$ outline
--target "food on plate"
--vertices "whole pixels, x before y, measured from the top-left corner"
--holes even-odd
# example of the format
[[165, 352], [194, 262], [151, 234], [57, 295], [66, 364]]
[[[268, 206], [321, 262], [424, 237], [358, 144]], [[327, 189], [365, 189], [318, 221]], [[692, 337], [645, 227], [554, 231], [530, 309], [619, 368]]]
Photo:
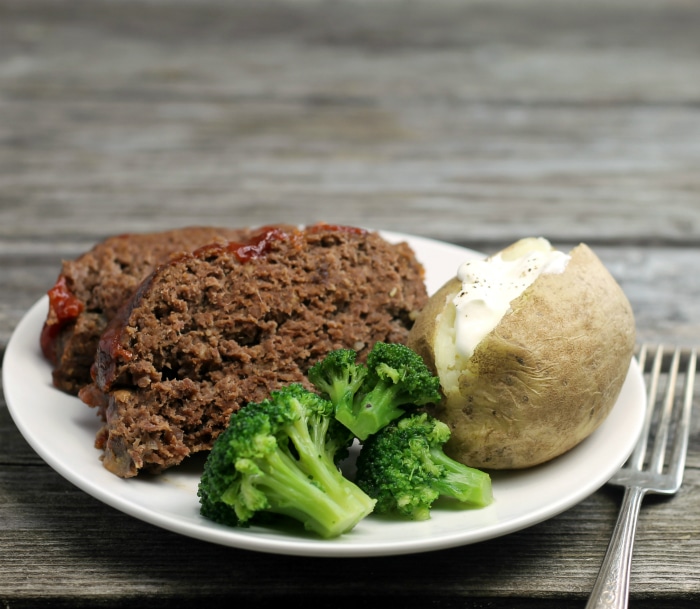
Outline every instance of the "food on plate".
[[602, 423], [616, 402], [628, 372], [635, 345], [635, 326], [632, 308], [622, 289], [591, 249], [582, 243], [567, 253], [555, 250], [545, 238], [526, 238], [489, 258], [464, 261], [453, 278], [431, 296], [410, 332], [408, 343], [440, 378], [443, 399], [431, 413], [451, 427], [451, 437], [445, 449], [450, 456], [472, 467], [488, 469], [526, 468], [551, 460], [576, 446]]
[[431, 515], [431, 508], [437, 499], [442, 497], [470, 507], [479, 508], [489, 505], [493, 499], [491, 480], [489, 474], [458, 462], [445, 454], [444, 447], [450, 436], [450, 430], [447, 425], [424, 412], [407, 414], [383, 427], [364, 442], [356, 463], [355, 483], [371, 497], [377, 500], [374, 512], [378, 514], [396, 514], [412, 520], [428, 520]]
[[[207, 458], [198, 488], [201, 515], [226, 526], [246, 526], [258, 522], [275, 526], [278, 516], [295, 518], [308, 530], [324, 538], [334, 538], [351, 530], [371, 512], [416, 520], [428, 520], [437, 498], [445, 498], [462, 507], [477, 508], [488, 506], [493, 499], [490, 475], [449, 458], [442, 448], [451, 435], [448, 426], [411, 404], [411, 394], [424, 404], [440, 398], [438, 377], [432, 376], [420, 358], [405, 345], [380, 343], [371, 346], [366, 365], [357, 362], [354, 350], [342, 349], [332, 351], [306, 373], [315, 384], [311, 389], [298, 382], [284, 385], [259, 402], [250, 404], [232, 413], [227, 427], [217, 438]], [[357, 435], [352, 431], [358, 419], [351, 417], [347, 426], [345, 409], [353, 410], [354, 403], [372, 410], [372, 395], [382, 404], [369, 421], [372, 430], [354, 448], [356, 473], [347, 473], [346, 461]], [[421, 370], [414, 376], [409, 365], [416, 364]], [[397, 399], [392, 387], [405, 397]]]
[[367, 355], [366, 364], [357, 361], [357, 355], [354, 350], [342, 349], [333, 351], [310, 368], [308, 378], [316, 388], [335, 405], [335, 417], [356, 435], [357, 439], [364, 440], [409, 410], [440, 400], [439, 380], [428, 368], [420, 356], [403, 344], [377, 342]]
[[300, 229], [263, 228], [246, 243], [213, 244], [174, 258], [159, 266], [145, 279], [101, 335], [93, 369], [94, 382], [80, 390], [82, 401], [97, 407], [105, 422], [96, 442], [104, 451], [103, 462], [106, 468], [120, 477], [130, 477], [144, 471], [156, 473], [179, 463], [188, 455], [209, 449], [233, 412], [249, 402], [258, 402], [280, 386], [293, 382], [309, 383], [305, 375], [310, 366], [335, 348], [353, 348], [362, 360], [376, 341], [405, 343], [417, 312], [427, 301], [423, 269], [407, 243], [390, 244], [377, 233], [350, 227], [315, 225]]
[[189, 227], [154, 233], [126, 234], [107, 238], [76, 259], [64, 261], [56, 283], [49, 292], [49, 311], [42, 330], [41, 343], [43, 354], [53, 365], [53, 382], [56, 387], [75, 396], [81, 388], [90, 382], [90, 373], [100, 334], [125, 300], [131, 295], [143, 278], [175, 252], [190, 251], [219, 240], [238, 241], [246, 239], [251, 233], [251, 229], [232, 229], [209, 227]]
[[354, 436], [335, 419], [331, 402], [299, 384], [291, 384], [281, 388], [259, 403], [252, 403], [233, 414], [226, 430], [219, 436], [207, 458], [198, 489], [202, 516], [229, 526], [245, 526], [265, 515], [275, 514], [290, 517], [302, 523], [304, 528], [324, 538], [333, 538], [349, 531], [373, 510], [375, 501], [342, 474], [338, 462], [346, 456]]

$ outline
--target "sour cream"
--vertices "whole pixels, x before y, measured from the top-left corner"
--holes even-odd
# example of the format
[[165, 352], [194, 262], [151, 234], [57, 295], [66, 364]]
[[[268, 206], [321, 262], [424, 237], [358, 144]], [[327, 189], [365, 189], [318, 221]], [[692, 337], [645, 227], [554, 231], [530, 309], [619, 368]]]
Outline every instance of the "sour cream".
[[528, 238], [520, 241], [505, 250], [487, 258], [466, 261], [458, 269], [457, 276], [462, 284], [461, 289], [453, 300], [455, 311], [455, 347], [458, 354], [465, 359], [470, 358], [479, 342], [496, 327], [504, 315], [509, 312], [511, 302], [518, 297], [542, 274], [563, 273], [571, 256], [560, 251], [553, 249], [549, 241], [543, 238]]

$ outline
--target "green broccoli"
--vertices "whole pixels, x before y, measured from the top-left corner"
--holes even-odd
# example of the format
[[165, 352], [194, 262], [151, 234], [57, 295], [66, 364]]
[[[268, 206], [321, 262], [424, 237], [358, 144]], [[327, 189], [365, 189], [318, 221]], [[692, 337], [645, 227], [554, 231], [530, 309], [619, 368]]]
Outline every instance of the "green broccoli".
[[373, 510], [375, 501], [342, 474], [338, 466], [354, 438], [333, 416], [333, 406], [329, 401], [297, 384], [292, 384], [274, 392], [262, 402], [249, 404], [232, 415], [228, 426], [217, 439], [207, 459], [198, 489], [202, 515], [217, 522], [231, 526], [247, 526], [256, 515], [281, 514], [298, 520], [309, 530], [325, 538], [335, 537], [350, 530]]
[[357, 353], [353, 350], [347, 349], [338, 349], [331, 352], [309, 369], [307, 377], [319, 391], [333, 403], [336, 411], [352, 411], [355, 397], [368, 373], [366, 366], [356, 362]]
[[363, 441], [403, 414], [406, 408], [419, 406], [440, 401], [440, 379], [432, 374], [421, 357], [405, 345], [377, 342], [368, 354], [366, 365], [356, 363], [356, 352], [349, 350], [334, 351], [314, 365], [308, 372], [308, 378], [321, 393], [332, 401], [335, 407], [335, 417]]
[[375, 512], [379, 514], [395, 513], [414, 520], [425, 520], [429, 518], [432, 505], [439, 496], [449, 497], [459, 502], [482, 508], [492, 502], [492, 489], [490, 476], [486, 473], [453, 460], [444, 453], [444, 445], [451, 435], [447, 425], [425, 413], [407, 415], [393, 422], [365, 442], [357, 460], [356, 484], [377, 501]]

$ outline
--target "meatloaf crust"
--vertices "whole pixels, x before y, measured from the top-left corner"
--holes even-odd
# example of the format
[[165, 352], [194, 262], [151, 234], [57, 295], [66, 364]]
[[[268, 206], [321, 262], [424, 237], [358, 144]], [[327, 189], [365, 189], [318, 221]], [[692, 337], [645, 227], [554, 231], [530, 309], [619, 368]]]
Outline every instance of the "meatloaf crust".
[[127, 234], [111, 237], [97, 244], [90, 250], [74, 260], [64, 261], [56, 283], [49, 292], [49, 310], [41, 336], [41, 345], [44, 356], [53, 364], [53, 386], [76, 396], [81, 387], [90, 382], [90, 372], [99, 339], [108, 322], [141, 282], [158, 264], [164, 262], [171, 254], [191, 250], [218, 241], [241, 240], [249, 237], [252, 230], [209, 227], [189, 227], [154, 233]]
[[97, 407], [105, 421], [95, 444], [104, 450], [103, 463], [108, 470], [121, 477], [132, 477], [143, 471], [157, 473], [180, 463], [187, 455], [210, 449], [219, 432], [227, 425], [231, 413], [248, 404], [266, 398], [270, 391], [292, 381], [307, 384], [306, 373], [311, 365], [334, 348], [353, 348], [361, 360], [376, 341], [405, 343], [416, 314], [427, 300], [423, 269], [408, 244], [390, 244], [377, 233], [348, 227], [316, 225], [299, 230], [264, 229], [246, 244], [211, 245], [157, 267], [108, 326], [99, 343], [93, 376], [96, 381], [79, 394], [86, 403]]

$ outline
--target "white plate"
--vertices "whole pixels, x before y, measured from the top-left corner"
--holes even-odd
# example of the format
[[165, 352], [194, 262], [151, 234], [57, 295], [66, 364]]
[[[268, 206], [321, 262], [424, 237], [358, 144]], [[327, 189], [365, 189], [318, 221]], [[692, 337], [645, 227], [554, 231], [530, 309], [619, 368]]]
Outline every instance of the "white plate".
[[[222, 527], [201, 517], [196, 492], [202, 463], [200, 458], [157, 477], [142, 477], [126, 480], [116, 477], [103, 468], [93, 442], [99, 423], [94, 411], [78, 400], [52, 388], [49, 364], [41, 357], [39, 337], [48, 306], [45, 296], [29, 310], [17, 327], [7, 347], [3, 364], [3, 384], [9, 410], [18, 428], [36, 452], [62, 476], [89, 494], [122, 512], [165, 529], [198, 539], [238, 548], [281, 554], [336, 557], [393, 555], [435, 550], [477, 542], [507, 534], [541, 522], [571, 507], [601, 487], [628, 457], [640, 432], [646, 402], [643, 376], [634, 360], [617, 404], [602, 426], [575, 449], [545, 465], [514, 473], [493, 474], [494, 503], [485, 509], [457, 510], [434, 506], [431, 520], [420, 522], [400, 522], [369, 516], [348, 534], [336, 540], [319, 540], [296, 530], [281, 531], [258, 527], [239, 529]], [[407, 239], [426, 268], [428, 289], [430, 294], [455, 273], [457, 266], [465, 259], [479, 255], [473, 251], [436, 241], [393, 233], [384, 233], [389, 240]]]

